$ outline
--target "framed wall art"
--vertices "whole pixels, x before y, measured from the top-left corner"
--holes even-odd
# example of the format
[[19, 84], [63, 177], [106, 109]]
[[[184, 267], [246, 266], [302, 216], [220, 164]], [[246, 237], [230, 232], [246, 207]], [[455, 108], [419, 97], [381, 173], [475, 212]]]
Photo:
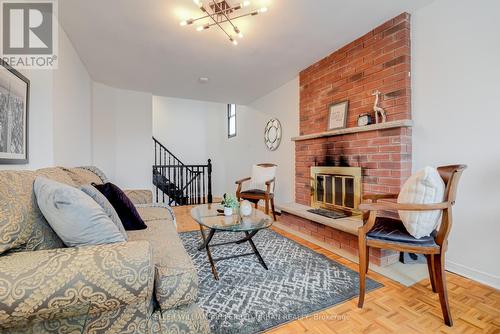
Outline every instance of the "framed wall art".
[[347, 124], [347, 115], [349, 102], [344, 100], [344, 102], [336, 103], [329, 105], [329, 115], [328, 130], [332, 130], [346, 128]]
[[28, 125], [29, 103], [30, 81], [20, 73], [4, 62], [0, 60], [0, 164], [26, 164], [29, 162], [28, 149]]

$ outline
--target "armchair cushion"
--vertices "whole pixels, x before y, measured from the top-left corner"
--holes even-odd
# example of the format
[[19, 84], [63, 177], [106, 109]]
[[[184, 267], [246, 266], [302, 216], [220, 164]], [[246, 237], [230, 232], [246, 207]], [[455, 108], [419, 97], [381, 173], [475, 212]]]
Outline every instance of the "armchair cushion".
[[[398, 197], [398, 203], [425, 204], [429, 204], [442, 202], [444, 198], [445, 184], [436, 168], [430, 167], [427, 167], [417, 172], [408, 179], [403, 186]], [[437, 227], [441, 214], [441, 210], [435, 210], [431, 211], [399, 211], [399, 215], [405, 226], [409, 234], [416, 238], [428, 237]]]
[[271, 180], [275, 178], [276, 174], [276, 168], [275, 166], [271, 167], [264, 167], [256, 165], [255, 164], [252, 168], [251, 185], [252, 188], [259, 189], [265, 189], [266, 187], [266, 182]]
[[150, 190], [124, 190], [124, 192], [134, 205], [140, 205], [149, 204], [153, 202], [153, 198], [152, 191]]
[[256, 189], [250, 189], [252, 190], [248, 190], [241, 192], [241, 197], [245, 197], [245, 195], [256, 196], [264, 196], [266, 192], [264, 190]]
[[78, 316], [87, 309], [92, 314], [117, 310], [125, 306], [142, 303], [147, 306], [153, 284], [153, 264], [151, 248], [148, 242], [131, 242], [107, 245], [16, 253], [0, 257], [0, 293], [0, 333], [4, 328], [18, 327], [29, 321], [40, 321]]
[[415, 238], [409, 234], [400, 220], [383, 217], [378, 217], [373, 228], [367, 233], [367, 240], [379, 240], [388, 241], [396, 243], [410, 244], [418, 246], [434, 247], [438, 247], [434, 239], [436, 232], [435, 230], [430, 236], [423, 237], [419, 239]]

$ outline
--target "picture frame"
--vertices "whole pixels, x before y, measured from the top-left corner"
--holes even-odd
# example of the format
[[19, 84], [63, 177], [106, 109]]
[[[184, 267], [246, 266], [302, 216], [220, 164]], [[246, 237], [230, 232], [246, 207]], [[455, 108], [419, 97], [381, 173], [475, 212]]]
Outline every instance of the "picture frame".
[[327, 131], [331, 130], [342, 129], [347, 127], [347, 116], [349, 104], [349, 100], [337, 103], [333, 103], [329, 105], [329, 118]]
[[30, 81], [24, 76], [1, 59], [0, 62], [0, 165], [5, 164], [29, 164], [29, 111]]

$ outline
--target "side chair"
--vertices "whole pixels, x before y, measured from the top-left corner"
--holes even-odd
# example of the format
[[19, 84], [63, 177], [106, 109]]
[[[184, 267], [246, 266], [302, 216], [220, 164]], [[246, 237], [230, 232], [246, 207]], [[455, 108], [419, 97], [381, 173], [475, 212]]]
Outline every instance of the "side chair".
[[[263, 200], [265, 204], [265, 213], [269, 215], [269, 207], [271, 206], [274, 221], [276, 218], [274, 200], [274, 191], [276, 179], [275, 176], [273, 178], [265, 182], [266, 190], [257, 189], [253, 189], [242, 191], [242, 187], [244, 183], [253, 180], [249, 177], [236, 181], [237, 187], [236, 196], [239, 202], [242, 199], [247, 200], [253, 203], [257, 209], [259, 200]], [[265, 168], [273, 168], [278, 166], [275, 164], [267, 163], [257, 164], [257, 166]]]
[[[359, 286], [360, 292], [358, 304], [359, 309], [363, 307], [366, 289], [366, 276], [369, 264], [369, 248], [372, 247], [426, 255], [432, 291], [438, 294], [445, 324], [451, 327], [453, 323], [448, 300], [445, 273], [445, 254], [448, 244], [448, 238], [452, 225], [452, 207], [455, 203], [458, 185], [462, 172], [466, 169], [467, 165], [452, 165], [437, 168], [440, 175], [446, 185], [443, 203], [429, 204], [407, 204], [384, 201], [378, 202], [383, 199], [396, 199], [398, 194], [376, 195], [368, 195], [363, 198], [371, 201], [371, 203], [361, 204], [359, 208], [365, 212], [364, 218], [365, 224], [358, 230], [359, 254]], [[427, 211], [430, 210], [442, 210], [441, 222], [437, 229], [428, 237], [416, 239], [407, 232], [401, 220], [379, 216], [379, 211]]]

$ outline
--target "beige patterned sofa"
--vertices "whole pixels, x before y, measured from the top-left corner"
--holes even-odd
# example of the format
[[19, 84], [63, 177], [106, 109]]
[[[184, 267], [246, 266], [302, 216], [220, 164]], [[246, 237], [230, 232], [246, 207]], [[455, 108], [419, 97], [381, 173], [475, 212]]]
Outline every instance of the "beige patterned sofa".
[[141, 231], [129, 231], [129, 242], [78, 248], [66, 248], [45, 220], [38, 207], [33, 192], [33, 180], [40, 175], [74, 186], [95, 182], [101, 183], [106, 181], [104, 174], [94, 167], [76, 168], [51, 168], [34, 171], [0, 171], [0, 333], [209, 333], [208, 322], [203, 312], [196, 304], [198, 285], [197, 273], [176, 232], [174, 215], [168, 207], [152, 203], [151, 191], [144, 190], [127, 192], [149, 228]]

